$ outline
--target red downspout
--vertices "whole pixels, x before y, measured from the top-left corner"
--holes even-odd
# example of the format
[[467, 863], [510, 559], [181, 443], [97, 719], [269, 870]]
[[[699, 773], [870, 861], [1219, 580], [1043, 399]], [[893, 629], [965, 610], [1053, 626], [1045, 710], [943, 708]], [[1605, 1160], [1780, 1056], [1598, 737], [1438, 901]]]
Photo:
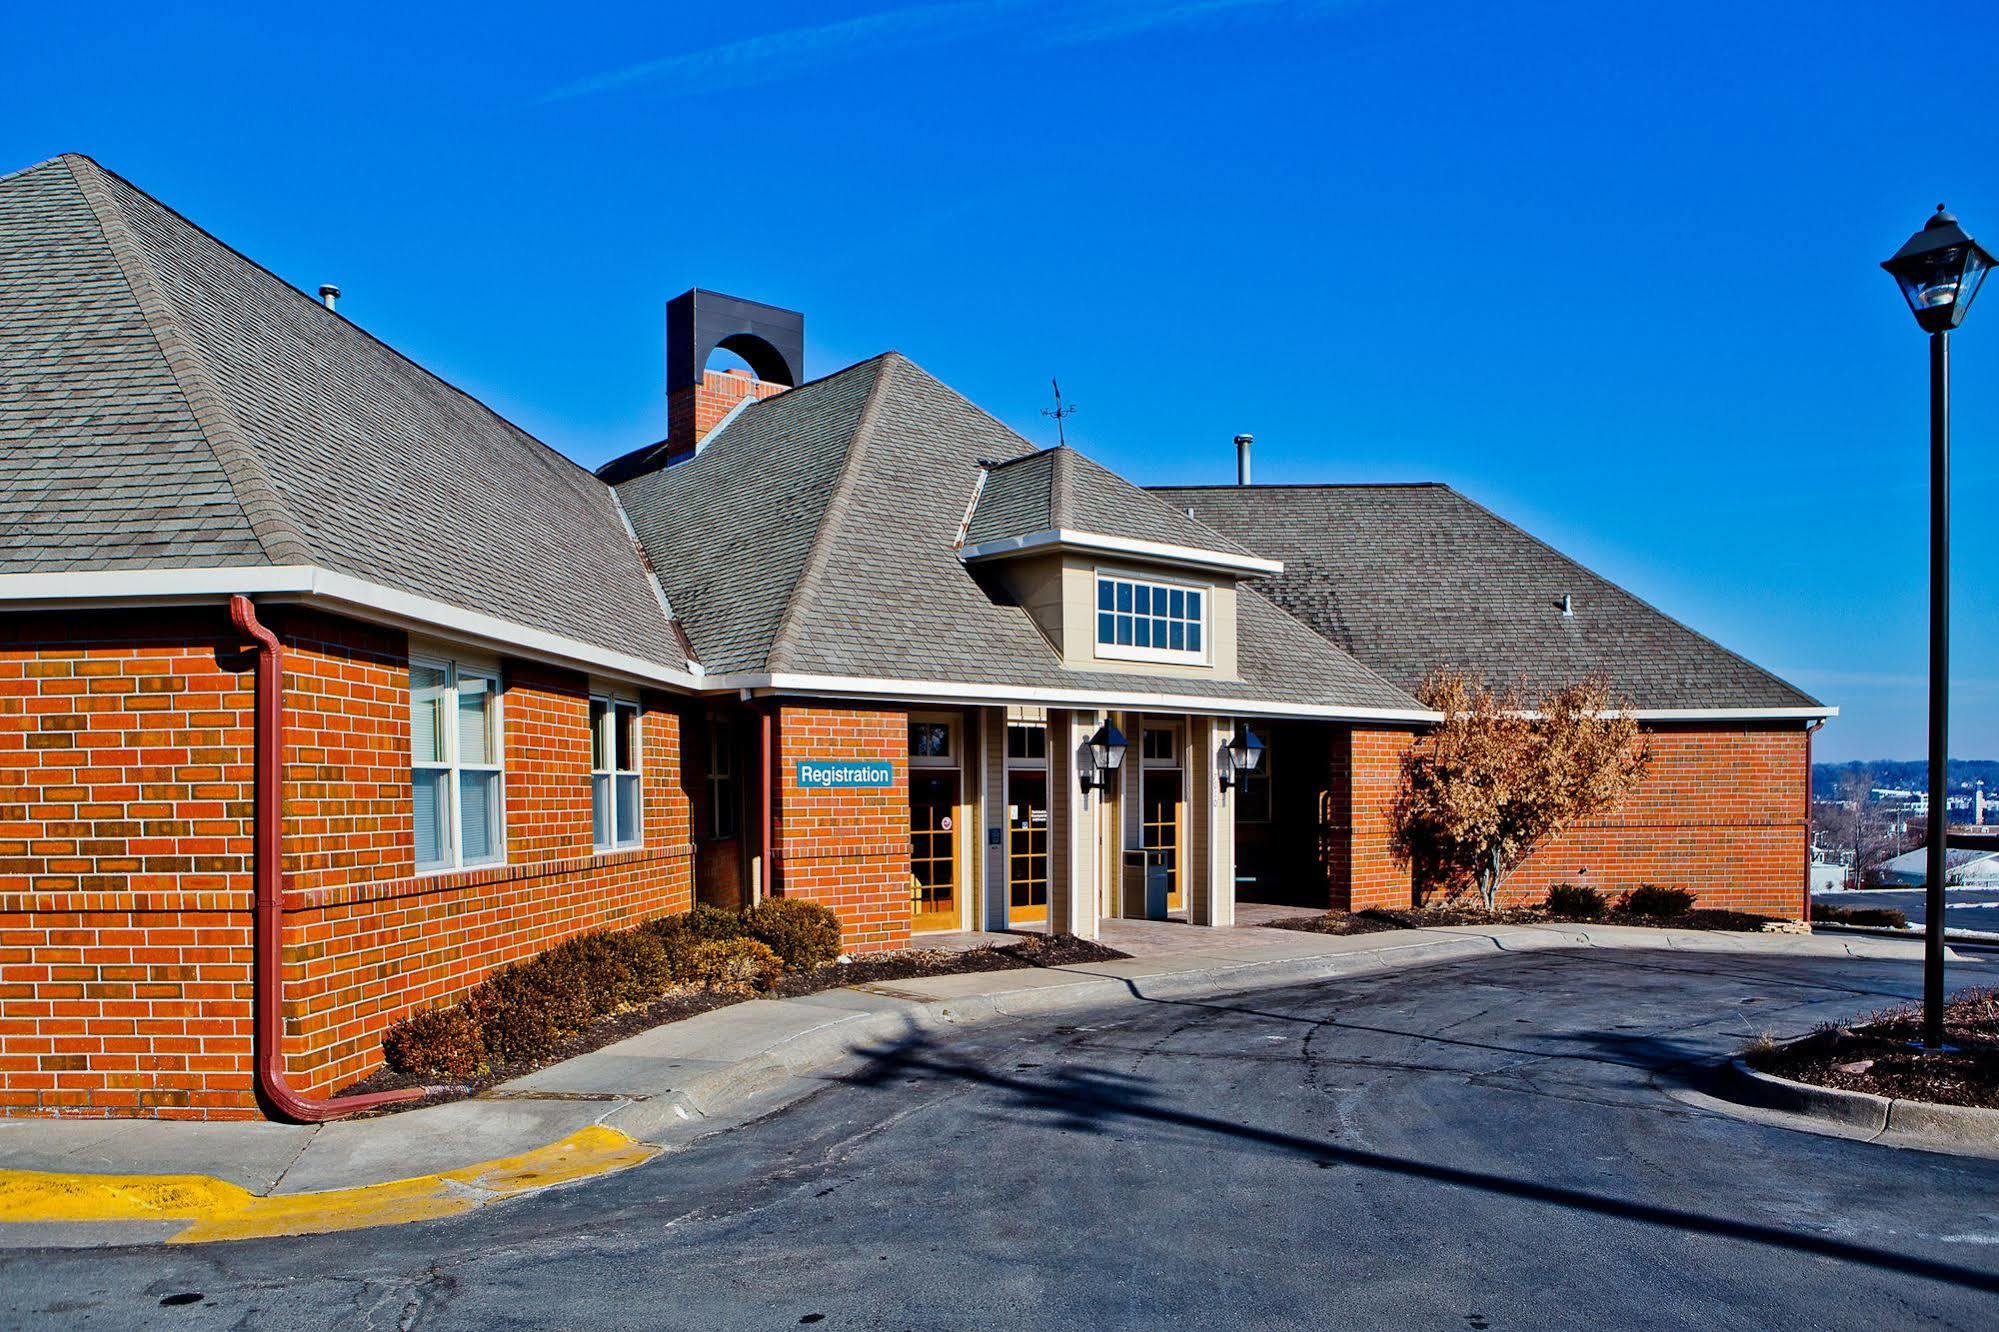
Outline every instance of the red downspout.
[[773, 890], [776, 883], [776, 867], [774, 857], [774, 823], [773, 790], [776, 783], [776, 747], [774, 706], [766, 706], [761, 714], [761, 850], [763, 866], [762, 897], [768, 898], [774, 895]]
[[281, 786], [283, 749], [282, 684], [282, 648], [276, 636], [258, 621], [253, 603], [244, 595], [230, 598], [230, 618], [236, 630], [253, 643], [256, 654], [256, 725], [254, 779], [254, 870], [255, 902], [254, 1035], [257, 1088], [269, 1106], [287, 1119], [311, 1123], [337, 1118], [382, 1105], [419, 1098], [439, 1089], [420, 1087], [329, 1099], [311, 1099], [291, 1089], [285, 1077], [283, 1053], [282, 954]]

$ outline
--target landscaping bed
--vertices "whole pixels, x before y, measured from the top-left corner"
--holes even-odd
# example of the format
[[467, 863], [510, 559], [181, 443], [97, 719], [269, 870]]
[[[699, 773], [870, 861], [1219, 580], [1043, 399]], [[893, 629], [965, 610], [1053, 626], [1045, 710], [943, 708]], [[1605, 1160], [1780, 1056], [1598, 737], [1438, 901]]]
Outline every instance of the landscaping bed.
[[1842, 924], [1878, 928], [1909, 929], [1907, 914], [1895, 908], [1851, 908], [1815, 902], [1811, 905], [1811, 920], [1815, 923]]
[[389, 1113], [464, 1097], [662, 1025], [756, 997], [794, 997], [846, 986], [970, 972], [987, 972], [1116, 960], [1128, 955], [1072, 936], [1025, 935], [1018, 943], [959, 951], [922, 949], [840, 958], [840, 926], [831, 912], [813, 903], [774, 898], [740, 913], [705, 907], [629, 929], [579, 935], [534, 958], [499, 969], [455, 1003], [413, 1014], [392, 1026], [383, 1038], [384, 1067], [342, 1092], [361, 1093], [427, 1085], [440, 1088], [434, 1095], [382, 1108]]
[[1999, 1109], [1999, 988], [1966, 991], [1947, 1003], [1944, 1016], [1945, 1040], [1950, 1049], [1929, 1054], [1920, 1049], [1922, 1014], [1918, 1005], [1903, 1005], [1883, 1010], [1854, 1023], [1826, 1027], [1795, 1043], [1751, 1049], [1744, 1058], [1758, 1071], [1799, 1082], [1843, 1090], [1944, 1105]]
[[1736, 911], [1694, 908], [1692, 895], [1684, 890], [1644, 886], [1613, 900], [1593, 888], [1563, 887], [1553, 890], [1542, 905], [1485, 911], [1481, 905], [1459, 899], [1406, 909], [1371, 908], [1356, 912], [1332, 910], [1317, 916], [1271, 921], [1272, 927], [1336, 935], [1358, 935], [1386, 931], [1469, 925], [1600, 924], [1705, 930], [1758, 932], [1773, 922], [1770, 918]]

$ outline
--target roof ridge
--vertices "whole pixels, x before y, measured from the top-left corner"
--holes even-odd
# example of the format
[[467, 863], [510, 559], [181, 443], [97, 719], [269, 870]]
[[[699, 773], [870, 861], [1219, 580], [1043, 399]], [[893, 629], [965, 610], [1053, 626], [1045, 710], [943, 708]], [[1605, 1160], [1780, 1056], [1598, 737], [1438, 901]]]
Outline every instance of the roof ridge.
[[1660, 608], [1623, 585], [1554, 547], [1546, 541], [1460, 491], [1445, 484], [1442, 489], [1449, 495], [1474, 509], [1602, 584], [1620, 593], [1642, 607], [1773, 682], [1801, 696], [1820, 702], [1816, 697]]
[[832, 559], [831, 529], [839, 519], [858, 484], [860, 469], [857, 462], [872, 432], [894, 367], [893, 352], [876, 357], [876, 375], [850, 438], [839, 475], [830, 489], [809, 549], [798, 574], [766, 656], [766, 666], [773, 671], [778, 670], [781, 655], [793, 648], [793, 637], [809, 593], [814, 593]]
[[1072, 508], [1075, 453], [1064, 444], [1059, 444], [1051, 451], [1049, 513], [1050, 528], [1060, 530], [1068, 526], [1067, 520]]
[[447, 379], [344, 314], [331, 309], [251, 255], [245, 253], [192, 218], [119, 173], [81, 154], [64, 154], [65, 159], [72, 158], [86, 162], [101, 175], [114, 178], [211, 243], [280, 286], [292, 298], [376, 346], [450, 392], [462, 398], [563, 463], [603, 486], [590, 469], [504, 414], [474, 394]]
[[1328, 490], [1437, 488], [1450, 489], [1449, 483], [1437, 481], [1377, 481], [1369, 482], [1224, 483], [1196, 484], [1152, 484], [1141, 488], [1151, 491], [1190, 491], [1221, 492], [1271, 490]]
[[0, 183], [6, 182], [34, 171], [60, 164], [71, 169], [72, 177], [75, 173], [71, 165], [72, 160], [92, 161], [87, 155], [65, 151], [48, 158], [37, 161], [11, 171], [0, 172]]
[[85, 156], [65, 154], [61, 159], [90, 210], [175, 381], [264, 554], [274, 564], [313, 563], [312, 550], [269, 477], [240, 423], [231, 415], [195, 342], [180, 326], [178, 311], [160, 286], [127, 227], [122, 210], [103, 187], [104, 168]]

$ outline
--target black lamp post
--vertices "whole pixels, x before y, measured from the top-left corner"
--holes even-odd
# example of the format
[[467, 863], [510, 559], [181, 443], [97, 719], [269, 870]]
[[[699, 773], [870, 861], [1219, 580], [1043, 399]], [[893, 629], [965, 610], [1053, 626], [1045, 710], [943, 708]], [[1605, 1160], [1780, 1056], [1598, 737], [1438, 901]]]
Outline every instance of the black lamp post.
[[1961, 323], [1993, 260], [1939, 203], [1936, 213], [1883, 267], [1896, 280], [1921, 328], [1930, 335], [1931, 483], [1928, 804], [1923, 1042], [1928, 1050], [1943, 1046], [1945, 885], [1948, 847], [1948, 795], [1947, 772], [1949, 648], [1949, 333]]

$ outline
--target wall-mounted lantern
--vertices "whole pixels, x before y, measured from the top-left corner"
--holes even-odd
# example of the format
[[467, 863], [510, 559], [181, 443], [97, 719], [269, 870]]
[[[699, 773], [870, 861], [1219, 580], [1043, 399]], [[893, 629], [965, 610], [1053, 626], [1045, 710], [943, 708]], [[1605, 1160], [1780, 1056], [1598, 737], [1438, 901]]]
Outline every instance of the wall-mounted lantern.
[[1107, 784], [1108, 776], [1121, 768], [1129, 745], [1122, 733], [1106, 720], [1086, 743], [1092, 765], [1079, 773], [1082, 791], [1086, 794], [1094, 789], [1100, 789]]
[[1233, 739], [1220, 750], [1218, 769], [1220, 789], [1226, 791], [1239, 784], [1243, 776], [1258, 770], [1264, 754], [1264, 742], [1245, 724], [1239, 727]]

